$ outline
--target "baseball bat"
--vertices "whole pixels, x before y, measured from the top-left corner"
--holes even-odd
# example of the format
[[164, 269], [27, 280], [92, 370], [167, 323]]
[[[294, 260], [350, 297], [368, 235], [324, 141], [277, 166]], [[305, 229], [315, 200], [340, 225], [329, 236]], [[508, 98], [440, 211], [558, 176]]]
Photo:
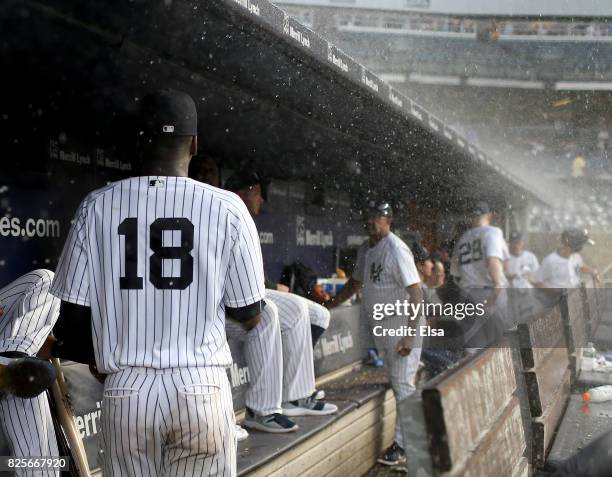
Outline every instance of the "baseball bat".
[[58, 446], [59, 456], [65, 456], [69, 457], [69, 465], [67, 470], [63, 471], [60, 475], [67, 475], [71, 477], [80, 477], [80, 474], [76, 465], [75, 461], [72, 457], [69, 443], [66, 434], [63, 429], [59, 420], [57, 409], [57, 407], [51, 393], [50, 388], [46, 392], [51, 413], [51, 417], [53, 424]]
[[84, 447], [82, 439], [76, 427], [74, 414], [70, 403], [68, 389], [59, 360], [53, 357], [52, 362], [57, 372], [57, 381], [52, 385], [51, 390], [56, 407], [58, 418], [69, 445], [71, 456], [76, 465], [80, 477], [91, 477], [87, 456]]

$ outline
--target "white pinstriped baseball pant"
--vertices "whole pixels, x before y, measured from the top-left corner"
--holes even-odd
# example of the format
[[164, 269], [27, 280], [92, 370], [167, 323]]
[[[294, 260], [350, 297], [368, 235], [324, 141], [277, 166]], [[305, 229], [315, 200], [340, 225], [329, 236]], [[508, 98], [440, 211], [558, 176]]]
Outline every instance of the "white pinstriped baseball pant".
[[167, 369], [141, 368], [128, 368], [108, 376], [105, 382], [102, 411], [103, 476], [217, 476], [232, 477], [236, 475], [236, 447], [235, 424], [231, 391], [225, 368], [221, 367], [171, 368]]
[[[3, 433], [8, 439], [12, 449], [14, 457], [49, 456], [59, 456], [56, 438], [51, 416], [47, 394], [43, 393], [31, 399], [22, 399], [9, 394], [0, 399], [0, 423]], [[16, 471], [15, 476], [52, 476], [57, 477], [61, 474], [56, 470], [34, 471], [30, 469], [21, 469]]]
[[315, 383], [311, 331], [306, 300], [290, 294], [266, 289], [266, 306], [261, 315], [259, 324], [247, 333], [240, 324], [226, 319], [226, 331], [228, 338], [244, 342], [246, 363], [249, 368], [250, 382], [246, 394], [246, 406], [262, 416], [282, 411], [281, 402], [294, 401], [308, 396], [314, 391]]
[[[416, 388], [415, 381], [421, 354], [421, 347], [422, 338], [418, 338], [415, 342], [415, 346], [408, 356], [400, 356], [395, 349], [401, 337], [385, 336], [374, 336], [375, 345], [384, 360], [384, 366], [397, 403], [398, 402], [408, 397], [415, 392]], [[385, 328], [390, 329], [398, 329], [403, 325], [407, 324], [405, 317], [388, 317], [383, 320]], [[404, 446], [401, 428], [399, 412], [396, 413], [395, 435], [394, 440], [403, 448]], [[370, 320], [371, 326], [379, 325], [382, 323]]]

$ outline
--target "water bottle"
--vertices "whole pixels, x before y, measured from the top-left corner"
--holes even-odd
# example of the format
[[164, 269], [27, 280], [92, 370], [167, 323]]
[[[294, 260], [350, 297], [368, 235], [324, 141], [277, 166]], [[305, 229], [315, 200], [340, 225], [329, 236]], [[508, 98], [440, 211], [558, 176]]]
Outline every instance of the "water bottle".
[[587, 347], [582, 349], [582, 353], [581, 370], [584, 371], [592, 371], [595, 367], [595, 361], [597, 356], [597, 352], [594, 347], [592, 343], [587, 343]]
[[600, 402], [604, 402], [612, 399], [612, 385], [606, 385], [593, 388], [583, 394], [583, 400], [595, 403]]

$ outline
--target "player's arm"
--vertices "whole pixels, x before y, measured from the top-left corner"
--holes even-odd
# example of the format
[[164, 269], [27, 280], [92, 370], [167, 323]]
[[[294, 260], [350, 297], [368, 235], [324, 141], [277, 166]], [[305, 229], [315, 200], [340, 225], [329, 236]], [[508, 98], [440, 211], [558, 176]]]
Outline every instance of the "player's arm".
[[93, 343], [91, 327], [91, 308], [63, 301], [60, 307], [60, 313], [57, 321], [53, 329], [55, 341], [52, 345], [51, 350], [51, 356], [62, 359], [66, 359], [85, 364], [91, 364], [95, 363], [94, 347]]
[[[415, 337], [406, 336], [400, 339], [396, 347], [397, 353], [401, 356], [407, 356], [413, 350]], [[410, 303], [421, 303], [423, 299], [423, 292], [422, 287], [420, 283], [416, 283], [411, 285], [406, 288], [409, 298]], [[417, 323], [420, 317], [416, 317], [413, 323]]]
[[502, 260], [497, 257], [487, 257], [486, 262], [488, 272], [492, 280], [493, 284], [493, 288], [492, 292], [487, 301], [491, 305], [495, 304], [497, 298], [501, 292], [503, 285], [504, 268]]
[[235, 212], [239, 218], [235, 225], [236, 234], [231, 251], [223, 302], [225, 307], [226, 316], [240, 323], [247, 331], [253, 328], [258, 324], [260, 315], [265, 305], [265, 283], [262, 254], [259, 239], [259, 235], [254, 222], [244, 204], [240, 200]]
[[335, 297], [328, 301], [323, 304], [326, 308], [330, 309], [335, 307], [346, 301], [350, 298], [362, 287], [362, 283], [353, 277], [350, 277], [349, 279], [336, 295]]
[[[423, 302], [423, 292], [419, 274], [412, 254], [408, 247], [399, 247], [394, 250], [394, 254], [393, 268], [392, 272], [397, 283], [406, 288], [407, 298], [411, 303], [420, 304]], [[407, 356], [412, 351], [416, 337], [414, 336], [405, 336], [398, 341], [396, 348], [396, 352], [401, 356]], [[413, 328], [418, 325], [423, 316], [417, 316], [408, 324]]]
[[550, 268], [548, 265], [549, 261], [545, 258], [542, 263], [538, 268], [534, 275], [532, 280], [530, 280], [531, 284], [536, 288], [540, 289], [544, 289], [548, 288], [544, 282], [548, 279], [550, 272]]
[[225, 309], [227, 316], [231, 319], [238, 322], [242, 327], [248, 331], [254, 328], [259, 322], [261, 313], [265, 306], [265, 302], [262, 300], [244, 307], [234, 308], [226, 306]]
[[493, 283], [493, 288], [501, 288], [503, 285], [503, 281], [504, 269], [502, 261], [497, 257], [487, 257], [486, 262], [488, 271]]
[[601, 278], [598, 270], [597, 269], [584, 264], [579, 268], [580, 272], [586, 274], [591, 275], [596, 286], [600, 286], [601, 284]]
[[88, 244], [86, 233], [87, 197], [78, 208], [72, 225], [59, 260], [51, 288], [51, 293], [61, 300], [60, 310], [58, 318], [53, 329], [53, 333], [57, 341], [53, 345], [51, 354], [56, 357], [88, 364], [95, 363], [92, 333], [90, 300], [89, 293], [89, 273]]
[[289, 288], [285, 285], [275, 282], [272, 281], [266, 278], [265, 281], [265, 285], [266, 289], [270, 289], [275, 290], [282, 292], [289, 292]]

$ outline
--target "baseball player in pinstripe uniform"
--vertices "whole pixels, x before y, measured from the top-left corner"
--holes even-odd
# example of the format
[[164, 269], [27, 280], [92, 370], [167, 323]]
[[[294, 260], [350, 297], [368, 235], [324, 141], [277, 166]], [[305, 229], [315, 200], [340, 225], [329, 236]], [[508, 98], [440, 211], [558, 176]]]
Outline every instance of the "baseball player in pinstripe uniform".
[[91, 316], [96, 365], [106, 375], [102, 412], [103, 475], [169, 475], [232, 476], [236, 474], [236, 443], [231, 392], [225, 368], [232, 363], [224, 329], [227, 315], [247, 331], [257, 324], [264, 302], [264, 282], [261, 252], [257, 231], [246, 207], [237, 196], [187, 178], [189, 163], [197, 148], [197, 116], [195, 102], [187, 95], [177, 91], [160, 91], [144, 97], [141, 104], [142, 127], [139, 146], [140, 176], [116, 182], [88, 195], [78, 209], [53, 282], [52, 293], [63, 300], [61, 312]]
[[[0, 290], [0, 356], [7, 358], [17, 358], [27, 356], [35, 356], [45, 344], [59, 313], [60, 301], [48, 292], [54, 275], [51, 271], [41, 269], [25, 274]], [[8, 439], [15, 457], [45, 456], [58, 456], [58, 448], [50, 412], [47, 394], [43, 393], [31, 399], [23, 399], [7, 394], [0, 398], [0, 423], [3, 432]], [[59, 470], [50, 470], [40, 471], [34, 475], [59, 476]], [[24, 470], [18, 471], [17, 475], [33, 475], [31, 471]]]
[[[287, 302], [300, 302], [302, 306], [306, 306], [307, 314], [311, 329], [313, 347], [327, 328], [328, 328], [330, 320], [330, 313], [326, 308], [312, 301], [294, 294], [289, 294], [289, 288], [285, 285], [266, 280], [266, 289], [283, 293], [288, 293], [285, 295], [273, 294], [274, 300], [281, 299]], [[257, 216], [260, 212], [264, 199], [264, 194], [262, 188], [264, 185], [262, 180], [256, 172], [246, 170], [244, 171], [238, 171], [229, 178], [225, 185], [226, 189], [236, 192], [245, 202], [253, 217]]]
[[[245, 357], [250, 371], [251, 379], [247, 389], [246, 402], [247, 412], [243, 426], [266, 432], [280, 433], [294, 431], [298, 428], [296, 424], [285, 416], [322, 415], [337, 412], [337, 406], [315, 398], [314, 368], [307, 300], [274, 290], [266, 289], [266, 307], [262, 313], [259, 324], [248, 333], [229, 320], [226, 324], [227, 337], [245, 342]], [[193, 176], [204, 181], [211, 181], [214, 185], [219, 183], [217, 166], [209, 157], [192, 168]], [[259, 184], [237, 187], [236, 192], [244, 201], [250, 213], [255, 216], [253, 198], [260, 206], [261, 192]], [[235, 175], [227, 182], [236, 184], [239, 177]], [[253, 176], [248, 174], [247, 182], [253, 181]], [[323, 309], [326, 313], [329, 321], [329, 312]], [[255, 183], [260, 180], [255, 175]]]
[[[388, 202], [372, 203], [366, 225], [370, 239], [359, 248], [355, 270], [349, 280], [328, 306], [336, 306], [349, 298], [359, 289], [363, 287], [363, 297], [362, 310], [371, 327], [383, 324], [385, 329], [397, 329], [410, 323], [405, 316], [387, 316], [382, 323], [373, 320], [373, 310], [375, 305], [390, 304], [406, 300], [415, 303], [420, 303], [423, 297], [419, 275], [410, 249], [402, 240], [390, 231], [392, 219], [392, 210]], [[377, 336], [374, 332], [374, 339], [377, 349], [384, 355], [384, 365], [397, 402], [406, 398], [415, 391], [415, 378], [420, 358], [422, 337]], [[394, 442], [381, 456], [377, 461], [387, 465], [395, 465], [406, 461], [398, 412], [396, 421]]]

